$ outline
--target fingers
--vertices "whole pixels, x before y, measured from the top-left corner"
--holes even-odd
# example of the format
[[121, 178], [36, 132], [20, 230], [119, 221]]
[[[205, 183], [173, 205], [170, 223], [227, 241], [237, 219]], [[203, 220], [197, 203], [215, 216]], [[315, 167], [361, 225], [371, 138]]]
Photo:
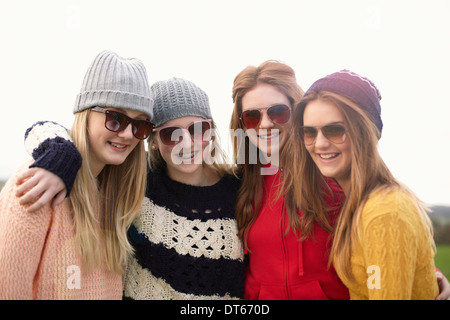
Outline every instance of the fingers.
[[20, 185], [17, 189], [16, 191], [16, 195], [19, 199], [19, 203], [23, 205], [29, 204], [40, 194], [44, 191], [39, 185], [39, 180], [33, 177], [28, 180]]
[[[52, 206], [55, 207], [61, 203], [64, 199], [66, 194], [66, 189], [63, 181], [56, 175], [44, 169], [38, 168], [32, 168], [27, 170], [19, 176], [17, 184], [16, 197], [18, 196], [20, 205], [30, 205], [27, 210], [29, 212], [33, 212], [42, 208], [44, 205], [52, 203]], [[57, 199], [53, 199], [56, 195]]]
[[450, 300], [450, 284], [448, 280], [441, 272], [437, 271], [436, 270], [437, 281], [438, 279], [439, 291], [440, 292], [439, 294], [436, 298], [436, 300]]
[[56, 195], [56, 196], [52, 201], [52, 209], [55, 210], [56, 210], [59, 205], [63, 202], [66, 196], [66, 189], [64, 189]]
[[17, 179], [16, 185], [20, 185], [21, 184], [26, 180], [34, 176], [37, 170], [37, 168], [28, 168], [27, 170], [22, 173], [18, 176], [18, 181]]
[[52, 201], [53, 195], [53, 193], [51, 192], [44, 192], [37, 198], [36, 199], [32, 205], [27, 208], [27, 212], [34, 212], [40, 209]]
[[27, 170], [23, 173], [23, 174], [19, 176], [17, 181], [16, 184], [18, 186], [16, 192], [16, 197], [20, 197], [25, 194], [28, 190], [33, 188], [39, 181], [40, 180], [35, 177], [36, 172], [31, 169]]

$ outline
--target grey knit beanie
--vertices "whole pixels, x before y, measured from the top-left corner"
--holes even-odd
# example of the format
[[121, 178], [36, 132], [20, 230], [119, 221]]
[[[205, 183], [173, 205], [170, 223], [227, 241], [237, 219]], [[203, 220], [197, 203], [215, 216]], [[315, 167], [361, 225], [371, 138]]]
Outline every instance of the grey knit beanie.
[[154, 83], [151, 87], [152, 94], [154, 98], [154, 117], [152, 121], [155, 125], [157, 127], [170, 120], [186, 116], [197, 116], [206, 119], [211, 119], [212, 117], [209, 104], [209, 100], [207, 94], [192, 82], [175, 77], [170, 79]]
[[88, 69], [83, 82], [80, 93], [77, 96], [74, 109], [74, 113], [96, 106], [112, 107], [128, 109], [139, 111], [145, 113], [151, 120], [153, 117], [153, 100], [148, 82], [147, 72], [144, 65], [139, 59], [133, 58], [122, 58], [113, 52], [107, 51], [102, 51], [95, 59]]

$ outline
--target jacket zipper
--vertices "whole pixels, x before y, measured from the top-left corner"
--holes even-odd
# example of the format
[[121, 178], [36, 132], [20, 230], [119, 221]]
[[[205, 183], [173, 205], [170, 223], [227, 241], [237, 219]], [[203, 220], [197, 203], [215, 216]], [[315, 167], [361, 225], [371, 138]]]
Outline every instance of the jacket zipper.
[[285, 211], [286, 210], [282, 209], [281, 218], [281, 237], [283, 249], [284, 257], [284, 261], [283, 266], [284, 264], [285, 282], [285, 286], [287, 295], [287, 299], [290, 300], [290, 292], [288, 283], [289, 265], [288, 261], [287, 252], [285, 241], [286, 240], [284, 235], [285, 225]]

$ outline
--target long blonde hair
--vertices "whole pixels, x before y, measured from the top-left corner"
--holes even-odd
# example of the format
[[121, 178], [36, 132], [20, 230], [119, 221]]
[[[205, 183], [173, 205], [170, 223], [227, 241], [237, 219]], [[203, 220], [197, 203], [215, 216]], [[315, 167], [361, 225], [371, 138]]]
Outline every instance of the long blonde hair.
[[89, 163], [90, 155], [90, 146], [88, 138], [87, 125], [90, 109], [75, 114], [75, 119], [70, 134], [83, 159], [82, 165], [77, 175], [70, 197], [73, 213], [73, 220], [77, 236], [76, 241], [79, 247], [84, 266], [88, 271], [95, 267], [104, 268], [115, 273], [122, 273], [126, 262], [127, 255], [132, 252], [132, 248], [127, 238], [127, 231], [140, 209], [145, 192], [146, 178], [146, 160], [144, 142], [140, 141], [124, 162], [120, 165], [106, 165], [97, 178], [93, 176]]
[[[250, 153], [250, 142], [247, 136], [238, 134], [233, 136], [233, 159], [235, 174], [242, 177], [242, 183], [238, 193], [236, 205], [236, 218], [238, 223], [239, 235], [244, 242], [245, 247], [247, 248], [247, 238], [248, 232], [255, 220], [260, 209], [263, 192], [263, 178], [261, 174], [261, 168], [263, 165], [259, 156], [256, 164], [250, 163], [249, 159]], [[230, 129], [244, 131], [244, 127], [240, 119], [242, 111], [242, 100], [245, 94], [261, 83], [268, 84], [273, 86], [287, 97], [292, 107], [298, 104], [303, 94], [303, 91], [296, 81], [295, 73], [293, 69], [287, 65], [281, 62], [273, 60], [268, 60], [257, 67], [253, 66], [249, 66], [244, 69], [235, 77], [232, 92], [234, 107], [230, 123]], [[288, 211], [289, 220], [290, 224], [296, 228], [298, 224], [298, 217], [297, 210]], [[243, 151], [245, 156], [244, 163], [238, 160], [242, 155]]]
[[[362, 108], [350, 99], [335, 93], [323, 91], [318, 93], [314, 92], [303, 98], [295, 114], [294, 129], [296, 133], [300, 133], [300, 128], [303, 124], [303, 110], [309, 102], [319, 99], [330, 102], [339, 108], [344, 118], [344, 122], [347, 132], [347, 137], [351, 142], [351, 150], [350, 189], [346, 195], [344, 204], [338, 217], [334, 233], [334, 237], [330, 255], [329, 265], [332, 263], [343, 272], [343, 276], [350, 281], [354, 280], [350, 265], [350, 259], [353, 245], [359, 241], [358, 226], [360, 214], [367, 200], [371, 194], [378, 191], [389, 192], [396, 190], [400, 190], [408, 194], [413, 201], [424, 223], [424, 227], [430, 232], [430, 241], [433, 243], [431, 222], [427, 214], [427, 209], [423, 202], [419, 200], [413, 192], [396, 180], [382, 159], [377, 148], [380, 133], [375, 124]], [[324, 185], [324, 178], [315, 165], [304, 144], [300, 141], [300, 137], [297, 135], [291, 139], [296, 141], [297, 151], [300, 158], [298, 169], [298, 174], [290, 184], [290, 190], [297, 200], [297, 204], [304, 212], [308, 212], [318, 215], [325, 215], [328, 209], [322, 197], [317, 197]]]

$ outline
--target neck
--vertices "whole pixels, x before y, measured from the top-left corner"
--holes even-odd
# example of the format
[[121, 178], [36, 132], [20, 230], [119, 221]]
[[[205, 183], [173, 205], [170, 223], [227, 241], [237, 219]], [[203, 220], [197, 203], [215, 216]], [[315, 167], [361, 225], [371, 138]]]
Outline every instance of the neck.
[[196, 186], [210, 186], [218, 182], [220, 179], [219, 175], [213, 170], [207, 167], [201, 167], [194, 172], [190, 173], [175, 172], [168, 167], [166, 171], [167, 175], [173, 180], [181, 183]]
[[100, 164], [95, 161], [90, 161], [90, 168], [92, 173], [95, 178], [99, 177], [98, 176], [104, 168], [105, 166], [104, 164]]
[[347, 196], [349, 192], [350, 188], [350, 179], [339, 179], [341, 180], [337, 180], [337, 181], [339, 185], [342, 189], [345, 195]]

